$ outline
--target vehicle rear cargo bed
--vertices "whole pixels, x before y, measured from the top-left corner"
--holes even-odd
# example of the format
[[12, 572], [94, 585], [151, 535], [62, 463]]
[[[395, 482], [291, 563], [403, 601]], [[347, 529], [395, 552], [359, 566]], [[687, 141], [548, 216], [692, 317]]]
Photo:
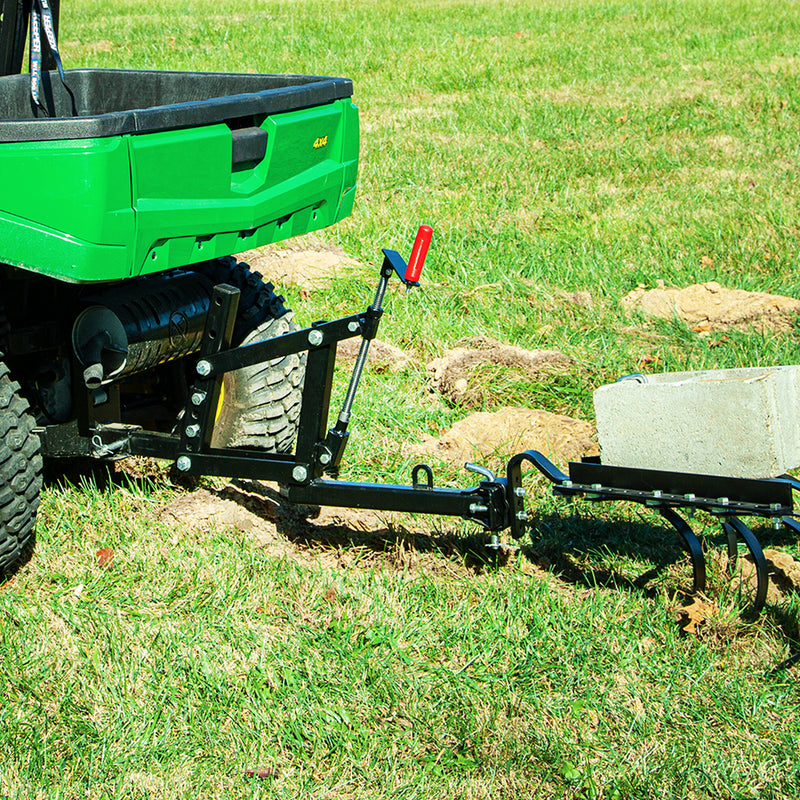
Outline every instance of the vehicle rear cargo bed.
[[237, 252], [331, 225], [352, 211], [358, 155], [358, 112], [351, 102], [352, 84], [348, 79], [311, 76], [78, 69], [66, 71], [67, 92], [55, 72], [44, 73], [41, 92], [48, 115], [31, 104], [28, 75], [0, 77], [0, 261], [70, 281], [110, 280], [173, 268]]

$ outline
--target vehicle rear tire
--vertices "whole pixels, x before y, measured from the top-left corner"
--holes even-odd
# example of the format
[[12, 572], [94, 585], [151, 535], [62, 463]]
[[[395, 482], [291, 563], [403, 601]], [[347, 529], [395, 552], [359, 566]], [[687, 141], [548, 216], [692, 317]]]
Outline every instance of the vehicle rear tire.
[[11, 380], [8, 368], [0, 361], [0, 579], [5, 578], [24, 555], [33, 541], [34, 526], [42, 482], [42, 462], [39, 437], [34, 433], [35, 421], [29, 410], [28, 402], [19, 394], [19, 384]]
[[[264, 449], [273, 452], [286, 452], [291, 449], [298, 426], [305, 370], [305, 354], [294, 354], [227, 373], [224, 378], [222, 399], [215, 425], [211, 445], [215, 447], [240, 447]], [[292, 318], [292, 312], [284, 306], [283, 297], [275, 294], [273, 285], [244, 263], [238, 263], [232, 258], [224, 258], [196, 265], [191, 268], [206, 275], [216, 284], [225, 283], [240, 289], [240, 299], [232, 341], [234, 345], [256, 343], [298, 329]]]

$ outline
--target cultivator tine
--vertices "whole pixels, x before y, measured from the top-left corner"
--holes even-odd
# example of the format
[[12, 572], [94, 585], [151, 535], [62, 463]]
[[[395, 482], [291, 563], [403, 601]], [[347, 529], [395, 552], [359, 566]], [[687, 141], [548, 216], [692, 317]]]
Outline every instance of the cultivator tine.
[[800, 522], [793, 518], [792, 517], [784, 516], [782, 520], [784, 526], [795, 534], [800, 535]]
[[736, 530], [727, 521], [722, 521], [723, 530], [726, 535], [727, 563], [726, 572], [731, 578], [735, 570], [738, 559], [738, 538]]
[[751, 621], [757, 617], [765, 604], [768, 587], [768, 566], [760, 544], [750, 528], [734, 515], [730, 515], [722, 525], [728, 537], [729, 570], [735, 565], [738, 554], [737, 537], [743, 540], [753, 559], [756, 572], [756, 592], [754, 600], [749, 610], [744, 616]]
[[678, 514], [673, 508], [665, 506], [658, 509], [664, 519], [669, 522], [681, 537], [692, 562], [693, 576], [693, 593], [704, 592], [706, 585], [706, 565], [701, 543], [697, 536], [683, 517]]

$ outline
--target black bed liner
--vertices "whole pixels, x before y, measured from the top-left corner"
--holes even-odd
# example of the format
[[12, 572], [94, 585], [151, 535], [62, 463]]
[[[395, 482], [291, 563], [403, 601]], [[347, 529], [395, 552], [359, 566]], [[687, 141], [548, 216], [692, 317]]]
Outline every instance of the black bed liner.
[[214, 73], [143, 70], [77, 69], [65, 71], [66, 80], [75, 102], [61, 83], [56, 72], [43, 72], [41, 93], [48, 115], [31, 102], [29, 75], [0, 76], [0, 143], [101, 138], [123, 134], [152, 132], [205, 125], [305, 108], [352, 96], [352, 82], [345, 78], [293, 75]]

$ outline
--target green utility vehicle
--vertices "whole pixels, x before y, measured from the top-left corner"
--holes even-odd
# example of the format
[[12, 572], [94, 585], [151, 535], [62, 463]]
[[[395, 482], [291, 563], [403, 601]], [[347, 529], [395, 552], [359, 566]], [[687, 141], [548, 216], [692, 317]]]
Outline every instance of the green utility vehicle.
[[[0, 572], [16, 563], [32, 535], [43, 456], [97, 455], [109, 449], [91, 442], [97, 425], [141, 426], [156, 432], [172, 432], [188, 400], [187, 360], [200, 346], [213, 287], [224, 282], [242, 293], [230, 344], [262, 340], [297, 328], [272, 285], [229, 255], [325, 227], [352, 213], [358, 158], [358, 118], [349, 79], [307, 76], [82, 69], [41, 73], [38, 105], [32, 101], [30, 76], [19, 73], [31, 3], [0, 1], [0, 311]], [[214, 433], [214, 446], [248, 446], [283, 452], [292, 445], [298, 421], [304, 368], [303, 353], [294, 353], [225, 377]]]
[[[502, 479], [475, 465], [467, 465], [484, 478], [478, 485], [464, 490], [434, 487], [432, 470], [422, 463], [413, 468], [411, 486], [338, 481], [356, 390], [378, 325], [389, 280], [395, 275], [408, 287], [417, 286], [433, 230], [421, 226], [408, 264], [396, 251], [386, 250], [374, 299], [364, 312], [299, 329], [271, 284], [229, 255], [334, 224], [353, 209], [358, 156], [358, 120], [349, 79], [308, 76], [81, 69], [64, 71], [56, 45], [57, 5], [50, 0], [0, 0], [0, 117], [0, 571], [8, 572], [31, 546], [44, 458], [82, 456], [106, 459], [140, 455], [171, 459], [182, 473], [278, 480], [288, 502], [460, 515], [494, 532], [510, 527], [519, 536], [525, 516], [519, 456]], [[353, 336], [362, 340], [345, 399], [332, 428], [328, 421], [337, 343]], [[19, 74], [29, 28], [30, 74]]]

